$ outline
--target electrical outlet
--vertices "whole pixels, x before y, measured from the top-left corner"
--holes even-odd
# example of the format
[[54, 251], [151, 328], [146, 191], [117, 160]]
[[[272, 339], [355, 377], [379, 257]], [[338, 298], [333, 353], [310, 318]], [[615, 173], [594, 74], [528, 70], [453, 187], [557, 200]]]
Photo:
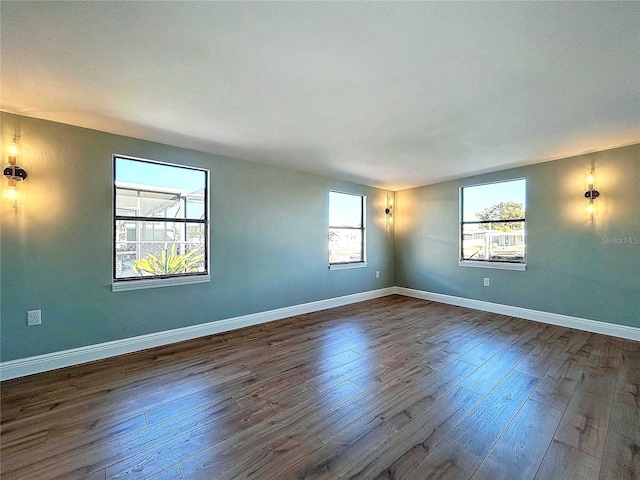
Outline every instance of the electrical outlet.
[[27, 311], [27, 326], [33, 326], [40, 325], [41, 323], [41, 310], [35, 310], [31, 311]]
[[380, 278], [380, 272], [378, 271], [376, 271], [375, 276], [376, 274], [376, 279]]
[[490, 285], [490, 279], [488, 278], [484, 278], [484, 285], [485, 287], [489, 287]]

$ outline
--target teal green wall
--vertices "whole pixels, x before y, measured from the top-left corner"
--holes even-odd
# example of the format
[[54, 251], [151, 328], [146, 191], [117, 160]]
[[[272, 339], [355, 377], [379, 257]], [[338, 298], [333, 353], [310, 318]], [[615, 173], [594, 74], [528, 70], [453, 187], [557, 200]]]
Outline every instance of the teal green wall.
[[[260, 164], [207, 154], [61, 124], [2, 113], [2, 140], [19, 130], [22, 143], [21, 165], [27, 169], [30, 178], [18, 187], [21, 196], [16, 209], [3, 197], [0, 243], [1, 361], [12, 360], [392, 286], [399, 286], [624, 325], [640, 327], [640, 145], [632, 146], [397, 192], [395, 211], [395, 236], [385, 231], [383, 212], [386, 191]], [[211, 283], [111, 293], [112, 211], [112, 153], [203, 167], [211, 170]], [[527, 178], [528, 271], [524, 272], [458, 267], [458, 187], [516, 177]], [[328, 191], [332, 189], [362, 194], [368, 196], [367, 223], [368, 268], [327, 271]], [[591, 167], [595, 165], [600, 196], [594, 223], [584, 214], [584, 180]], [[42, 309], [43, 325], [26, 328], [26, 310]], [[491, 277], [491, 287], [482, 287], [482, 278]]]
[[[22, 145], [21, 165], [28, 171], [29, 179], [17, 187], [21, 196], [15, 211], [9, 201], [2, 198], [1, 251], [1, 361], [6, 361], [294, 305], [393, 286], [393, 235], [385, 231], [383, 213], [386, 191], [259, 164], [207, 154], [61, 124], [2, 113], [2, 139], [19, 129]], [[111, 289], [112, 235], [112, 157], [115, 153], [211, 169], [211, 283], [112, 293]], [[367, 195], [367, 268], [328, 271], [328, 191], [332, 189]], [[26, 311], [42, 309], [42, 326], [26, 327]]]
[[[402, 191], [396, 193], [395, 272], [398, 286], [629, 326], [640, 327], [640, 145], [625, 147]], [[458, 206], [459, 186], [509, 179], [525, 177], [527, 181], [527, 270], [523, 272], [458, 266], [459, 245]], [[597, 213], [592, 223], [585, 212], [585, 180], [592, 166], [597, 170], [597, 185], [602, 195], [597, 201]], [[483, 277], [490, 277], [491, 287], [483, 287]]]

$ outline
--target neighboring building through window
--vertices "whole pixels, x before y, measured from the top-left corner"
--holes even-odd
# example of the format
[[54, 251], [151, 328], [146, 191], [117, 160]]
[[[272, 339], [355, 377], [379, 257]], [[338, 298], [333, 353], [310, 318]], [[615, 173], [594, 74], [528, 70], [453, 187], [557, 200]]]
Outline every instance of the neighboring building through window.
[[366, 266], [365, 257], [365, 210], [366, 196], [330, 191], [329, 196], [329, 269], [335, 269], [362, 266]]
[[526, 261], [525, 206], [526, 182], [525, 178], [507, 181], [463, 187], [460, 190], [461, 211], [460, 228], [460, 266], [478, 266], [524, 270]]
[[200, 169], [114, 155], [114, 218], [113, 291], [188, 283], [209, 281], [208, 262], [208, 171]]

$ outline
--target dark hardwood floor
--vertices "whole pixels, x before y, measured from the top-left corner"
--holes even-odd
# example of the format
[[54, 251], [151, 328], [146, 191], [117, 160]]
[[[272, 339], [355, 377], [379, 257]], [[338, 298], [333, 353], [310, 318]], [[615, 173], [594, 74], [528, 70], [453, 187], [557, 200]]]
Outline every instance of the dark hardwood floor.
[[246, 479], [347, 478], [370, 479], [604, 479], [640, 479], [640, 343], [400, 296], [392, 296], [356, 304], [1, 383], [1, 476], [3, 480], [34, 479]]

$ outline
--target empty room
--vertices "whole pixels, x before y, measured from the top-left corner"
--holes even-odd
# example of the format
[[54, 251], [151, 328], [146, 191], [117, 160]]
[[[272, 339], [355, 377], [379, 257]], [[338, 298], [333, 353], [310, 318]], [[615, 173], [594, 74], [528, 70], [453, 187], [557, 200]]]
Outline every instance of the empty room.
[[0, 258], [0, 477], [4, 480], [434, 479], [489, 480], [638, 480], [640, 476], [640, 2], [388, 2], [0, 1], [0, 115], [2, 143]]

